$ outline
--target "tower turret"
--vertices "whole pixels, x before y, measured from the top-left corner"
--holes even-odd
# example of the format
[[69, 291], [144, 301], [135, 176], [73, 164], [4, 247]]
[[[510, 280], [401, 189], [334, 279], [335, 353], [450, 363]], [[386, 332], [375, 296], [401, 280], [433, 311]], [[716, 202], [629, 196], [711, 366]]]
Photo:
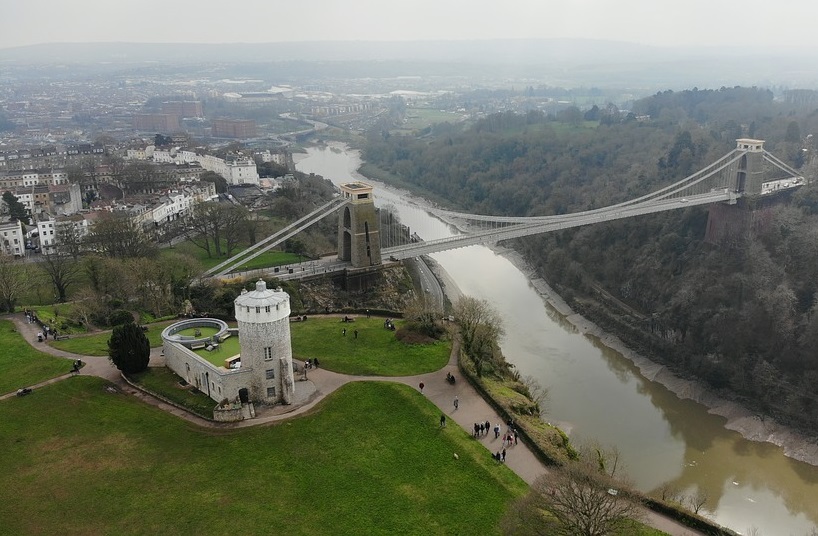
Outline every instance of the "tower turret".
[[280, 289], [272, 290], [267, 288], [266, 283], [260, 279], [256, 284], [255, 290], [249, 292], [245, 290], [234, 301], [236, 318], [238, 325], [242, 366], [251, 366], [254, 372], [250, 388], [250, 398], [267, 403], [292, 403], [294, 384], [289, 316], [291, 311], [289, 295]]

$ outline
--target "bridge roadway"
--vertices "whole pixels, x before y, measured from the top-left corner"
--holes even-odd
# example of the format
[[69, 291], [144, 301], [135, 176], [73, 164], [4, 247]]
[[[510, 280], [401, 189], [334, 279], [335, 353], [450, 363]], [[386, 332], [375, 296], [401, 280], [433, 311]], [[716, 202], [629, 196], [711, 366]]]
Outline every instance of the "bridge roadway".
[[722, 188], [710, 192], [682, 198], [667, 198], [629, 205], [620, 205], [576, 213], [539, 218], [531, 223], [520, 223], [499, 228], [424, 242], [418, 242], [382, 249], [382, 255], [392, 260], [397, 260], [480, 244], [490, 244], [505, 240], [549, 232], [635, 216], [721, 202], [733, 203], [742, 195]]

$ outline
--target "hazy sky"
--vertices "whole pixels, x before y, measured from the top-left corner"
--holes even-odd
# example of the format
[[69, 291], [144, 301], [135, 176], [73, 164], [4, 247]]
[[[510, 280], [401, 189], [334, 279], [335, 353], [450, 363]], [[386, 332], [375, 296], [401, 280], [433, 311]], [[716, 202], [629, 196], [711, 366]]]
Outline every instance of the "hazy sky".
[[340, 40], [403, 40], [521, 38], [585, 38], [608, 39], [654, 45], [717, 45], [738, 44], [742, 38], [754, 45], [787, 46], [818, 46], [818, 33], [812, 27], [818, 19], [818, 2], [803, 0], [597, 0], [418, 0], [402, 2], [391, 0], [140, 0], [0, 0], [0, 48], [51, 42], [204, 42], [208, 43]]

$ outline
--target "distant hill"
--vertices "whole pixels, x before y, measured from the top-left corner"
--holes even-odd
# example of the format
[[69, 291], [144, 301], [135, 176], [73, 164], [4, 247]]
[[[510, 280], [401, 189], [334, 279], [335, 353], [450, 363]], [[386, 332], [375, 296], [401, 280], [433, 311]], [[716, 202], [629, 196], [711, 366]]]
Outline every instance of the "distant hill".
[[[784, 85], [790, 87], [818, 87], [818, 72], [804, 67], [818, 60], [818, 51], [798, 49], [768, 50], [749, 47], [709, 48], [658, 47], [624, 42], [582, 39], [371, 42], [361, 41], [206, 44], [134, 43], [59, 43], [0, 49], [0, 66], [75, 65], [113, 65], [118, 66], [151, 65], [281, 63], [327, 63], [350, 62], [370, 65], [371, 74], [355, 69], [357, 76], [377, 76], [382, 73], [416, 75], [436, 75], [444, 64], [446, 74], [472, 76], [476, 74], [539, 78], [547, 71], [551, 78], [557, 72], [567, 82], [581, 84], [618, 85], [625, 78], [632, 84], [646, 83], [667, 87], [713, 87], [741, 85]], [[393, 67], [402, 62], [412, 67], [402, 70]]]

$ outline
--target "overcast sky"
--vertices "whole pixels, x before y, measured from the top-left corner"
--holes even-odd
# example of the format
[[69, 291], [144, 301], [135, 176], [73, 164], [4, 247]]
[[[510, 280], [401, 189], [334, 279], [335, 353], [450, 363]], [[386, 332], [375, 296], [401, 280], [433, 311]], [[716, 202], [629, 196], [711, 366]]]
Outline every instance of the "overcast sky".
[[391, 0], [139, 0], [0, 0], [0, 48], [52, 42], [169, 42], [208, 43], [351, 40], [408, 40], [520, 38], [583, 38], [606, 39], [661, 46], [692, 45], [720, 46], [740, 43], [743, 38], [756, 46], [818, 46], [818, 31], [812, 29], [818, 19], [818, 2], [807, 0], [589, 0], [418, 0], [402, 2]]

